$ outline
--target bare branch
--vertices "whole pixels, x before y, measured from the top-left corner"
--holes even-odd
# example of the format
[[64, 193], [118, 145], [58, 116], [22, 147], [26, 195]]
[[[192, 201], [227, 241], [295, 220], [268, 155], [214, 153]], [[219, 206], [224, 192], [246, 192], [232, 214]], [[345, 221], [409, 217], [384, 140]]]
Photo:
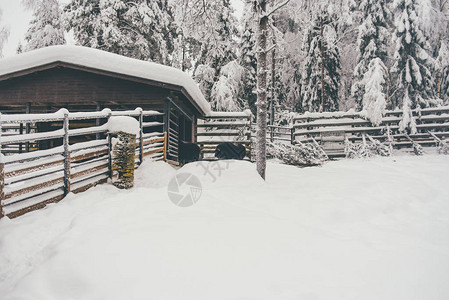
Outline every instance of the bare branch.
[[287, 0], [281, 3], [276, 7], [271, 10], [271, 11], [266, 14], [267, 17], [271, 16], [274, 13], [278, 10], [285, 6], [286, 5], [291, 1], [289, 0]]

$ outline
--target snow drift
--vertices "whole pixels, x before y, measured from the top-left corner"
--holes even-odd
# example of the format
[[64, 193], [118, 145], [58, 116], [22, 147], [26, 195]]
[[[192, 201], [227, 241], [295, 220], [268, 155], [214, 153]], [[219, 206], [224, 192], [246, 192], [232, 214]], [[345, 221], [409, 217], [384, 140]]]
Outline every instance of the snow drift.
[[[4, 218], [0, 222], [0, 293], [3, 299], [316, 299], [435, 299], [449, 299], [449, 222], [448, 157], [428, 155], [421, 157], [393, 157], [331, 162], [322, 167], [302, 169], [285, 165], [268, 164], [267, 182], [260, 180], [253, 164], [241, 161], [199, 162], [189, 164], [177, 171], [164, 163], [145, 162], [136, 172], [136, 184], [132, 190], [119, 190], [106, 184], [77, 195], [70, 195], [59, 203], [13, 220]], [[167, 196], [166, 184], [176, 172], [189, 172], [199, 178], [203, 189], [201, 199], [194, 206], [183, 208], [172, 205]]]

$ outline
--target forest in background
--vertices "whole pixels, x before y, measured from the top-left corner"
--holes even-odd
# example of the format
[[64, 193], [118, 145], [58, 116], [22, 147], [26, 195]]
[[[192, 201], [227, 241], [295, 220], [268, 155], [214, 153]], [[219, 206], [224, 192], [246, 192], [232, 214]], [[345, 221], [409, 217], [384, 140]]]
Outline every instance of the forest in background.
[[[354, 109], [365, 110], [369, 119], [375, 124], [379, 122], [385, 110], [399, 108], [405, 110], [447, 104], [449, 100], [449, 0], [291, 0], [286, 6], [271, 14], [267, 33], [268, 100], [273, 106], [276, 123], [286, 123], [292, 113], [331, 111]], [[257, 96], [257, 16], [254, 8], [255, 2], [246, 0], [241, 20], [236, 18], [230, 0], [73, 0], [63, 6], [56, 0], [21, 0], [34, 13], [23, 45], [18, 45], [17, 52], [27, 51], [51, 45], [65, 44], [68, 31], [72, 34], [76, 44], [175, 67], [190, 73], [215, 111], [232, 111], [250, 109], [255, 115]], [[8, 35], [8, 30], [0, 25], [0, 50]], [[267, 1], [273, 7], [284, 1]]]

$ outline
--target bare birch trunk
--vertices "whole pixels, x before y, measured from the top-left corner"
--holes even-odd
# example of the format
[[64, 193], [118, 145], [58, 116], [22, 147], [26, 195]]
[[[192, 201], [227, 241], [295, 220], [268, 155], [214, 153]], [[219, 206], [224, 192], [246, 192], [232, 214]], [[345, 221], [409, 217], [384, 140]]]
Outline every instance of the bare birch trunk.
[[257, 64], [257, 120], [256, 143], [256, 164], [257, 170], [261, 177], [265, 180], [266, 166], [266, 145], [267, 123], [267, 52], [266, 54], [268, 18], [266, 15], [266, 8], [267, 0], [258, 0], [259, 10], [259, 17], [260, 15], [258, 30], [258, 41]]

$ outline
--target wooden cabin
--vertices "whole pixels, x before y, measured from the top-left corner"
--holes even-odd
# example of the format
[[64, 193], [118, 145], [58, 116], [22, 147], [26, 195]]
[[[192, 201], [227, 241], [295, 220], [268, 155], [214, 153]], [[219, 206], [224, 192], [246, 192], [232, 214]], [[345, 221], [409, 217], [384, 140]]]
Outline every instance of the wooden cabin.
[[[178, 69], [150, 62], [138, 60], [99, 50], [80, 46], [52, 46], [17, 55], [0, 60], [0, 113], [45, 113], [54, 112], [61, 108], [67, 108], [70, 112], [100, 110], [104, 108], [115, 110], [132, 110], [140, 106], [143, 110], [154, 110], [163, 112], [168, 121], [163, 123], [164, 128], [151, 129], [173, 134], [172, 141], [196, 141], [195, 129], [196, 119], [206, 117], [210, 112], [210, 106], [191, 77]], [[47, 124], [36, 124], [36, 130], [41, 132], [52, 130]], [[40, 144], [41, 149], [51, 146]], [[19, 130], [30, 130], [30, 128], [23, 128]]]

